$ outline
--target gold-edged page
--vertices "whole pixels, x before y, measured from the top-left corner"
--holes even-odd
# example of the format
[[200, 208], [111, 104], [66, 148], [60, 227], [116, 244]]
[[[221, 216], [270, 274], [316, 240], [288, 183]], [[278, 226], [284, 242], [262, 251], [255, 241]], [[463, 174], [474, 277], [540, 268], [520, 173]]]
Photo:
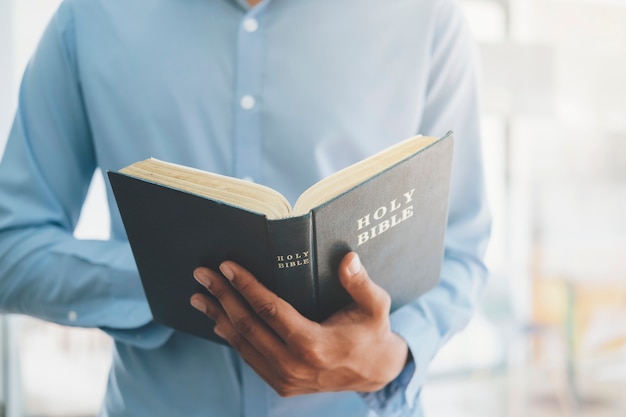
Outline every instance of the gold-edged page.
[[301, 215], [343, 193], [408, 157], [438, 140], [438, 137], [419, 136], [409, 138], [354, 164], [343, 169], [317, 182], [303, 192], [295, 203], [292, 211], [294, 216]]
[[249, 210], [264, 214], [271, 219], [290, 217], [291, 209], [289, 203], [282, 194], [268, 187], [243, 180], [159, 160], [151, 158], [133, 164], [118, 171], [121, 173], [188, 192], [203, 196]]

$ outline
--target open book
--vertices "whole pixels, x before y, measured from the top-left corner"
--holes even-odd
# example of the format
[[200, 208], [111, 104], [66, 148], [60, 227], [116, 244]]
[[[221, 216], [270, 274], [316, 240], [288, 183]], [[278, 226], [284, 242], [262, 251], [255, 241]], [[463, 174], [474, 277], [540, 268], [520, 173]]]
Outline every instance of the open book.
[[352, 301], [339, 283], [337, 272], [339, 261], [350, 249], [358, 252], [371, 277], [392, 295], [392, 308], [396, 308], [416, 298], [438, 282], [446, 223], [453, 139], [450, 133], [442, 138], [419, 136], [410, 138], [321, 180], [302, 193], [292, 208], [280, 193], [268, 187], [239, 179], [152, 159], [137, 162], [116, 172], [108, 172], [113, 190], [154, 318], [159, 322], [196, 335], [214, 339], [211, 321], [188, 304], [191, 294], [205, 291], [192, 277], [192, 271], [200, 265], [215, 269], [224, 260], [233, 260], [250, 270], [259, 280], [309, 318], [320, 321]]

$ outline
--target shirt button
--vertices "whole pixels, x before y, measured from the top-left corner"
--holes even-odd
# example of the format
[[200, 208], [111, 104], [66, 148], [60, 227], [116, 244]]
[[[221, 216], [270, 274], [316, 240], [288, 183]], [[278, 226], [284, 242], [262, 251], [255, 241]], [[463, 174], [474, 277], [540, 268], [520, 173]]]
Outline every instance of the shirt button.
[[250, 33], [255, 32], [258, 28], [258, 22], [256, 19], [252, 18], [247, 18], [249, 19], [244, 20], [243, 25], [244, 29], [248, 32]]
[[241, 107], [246, 110], [250, 110], [254, 108], [256, 103], [256, 101], [254, 97], [250, 95], [246, 95], [241, 98], [240, 103]]
[[70, 312], [69, 310], [67, 317], [70, 322], [74, 322], [76, 321], [78, 317], [76, 311], [72, 310]]

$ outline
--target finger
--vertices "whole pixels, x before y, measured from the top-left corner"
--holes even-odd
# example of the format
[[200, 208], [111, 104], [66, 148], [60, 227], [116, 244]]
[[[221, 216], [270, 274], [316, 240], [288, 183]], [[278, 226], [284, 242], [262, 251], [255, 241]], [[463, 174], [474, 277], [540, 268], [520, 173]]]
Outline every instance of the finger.
[[[215, 334], [222, 338], [236, 350], [242, 358], [260, 377], [277, 391], [283, 397], [306, 394], [316, 392], [316, 388], [305, 386], [297, 386], [287, 382], [282, 378], [275, 361], [269, 359], [261, 352], [248, 340], [239, 333], [219, 304], [204, 294], [197, 293], [192, 296], [190, 301], [193, 306], [217, 322], [214, 328]], [[278, 360], [286, 360], [286, 356], [281, 356]]]
[[314, 387], [310, 387], [307, 385], [300, 385], [304, 381], [286, 380], [280, 372], [276, 360], [283, 361], [288, 360], [287, 352], [283, 353], [275, 360], [270, 359], [252, 343], [240, 334], [230, 321], [221, 322], [214, 327], [214, 332], [232, 346], [239, 353], [242, 358], [265, 382], [276, 390], [281, 396], [286, 397], [313, 393], [319, 391]]
[[217, 329], [222, 328], [232, 328], [233, 326], [227, 313], [217, 301], [204, 294], [196, 293], [189, 299], [192, 306], [204, 314], [215, 322], [214, 332], [220, 337], [226, 340], [225, 335], [217, 332]]
[[356, 304], [370, 313], [374, 315], [388, 314], [390, 307], [390, 298], [387, 292], [371, 280], [357, 253], [350, 251], [342, 260], [339, 267], [339, 275], [340, 281], [345, 289], [351, 296]]
[[309, 340], [319, 326], [301, 315], [295, 308], [268, 289], [262, 284], [246, 269], [231, 261], [225, 261], [220, 266], [220, 271], [230, 281], [232, 285], [246, 300], [255, 313], [287, 343], [302, 343]]
[[197, 293], [191, 297], [190, 302], [195, 308], [204, 313], [210, 318], [216, 322], [214, 329], [215, 334], [226, 341], [236, 350], [252, 364], [253, 362], [256, 367], [261, 367], [261, 364], [267, 361], [259, 351], [244, 337], [240, 334], [231, 321], [227, 313], [222, 308], [220, 304], [203, 294]]
[[192, 295], [190, 299], [190, 304], [195, 308], [207, 316], [214, 321], [217, 322], [221, 315], [225, 316], [225, 312], [217, 302], [206, 295], [201, 293], [197, 293]]
[[270, 364], [263, 354], [248, 340], [237, 331], [230, 321], [224, 321], [215, 326], [214, 331], [216, 334], [230, 344], [240, 355], [245, 362], [249, 365], [264, 379], [269, 378], [272, 371]]
[[[225, 340], [236, 350], [237, 350], [244, 361], [269, 385], [273, 387], [282, 396], [290, 396], [306, 394], [315, 392], [314, 389], [302, 386], [298, 386], [285, 382], [277, 371], [277, 367], [275, 362], [270, 360], [251, 343], [245, 338], [228, 322], [221, 325], [216, 325], [214, 330], [216, 334]], [[286, 359], [283, 356], [282, 360]]]
[[[257, 350], [267, 357], [278, 354], [282, 354], [284, 349], [283, 341], [261, 320], [254, 313], [249, 307], [245, 299], [241, 297], [233, 287], [217, 273], [207, 268], [197, 268], [194, 272], [194, 277], [205, 286], [218, 301], [225, 314], [216, 320], [218, 328], [225, 329], [234, 328], [240, 336], [244, 338], [257, 348]], [[235, 338], [235, 342], [239, 343], [238, 338]]]
[[[251, 337], [259, 331], [263, 331], [264, 326], [259, 320], [255, 318], [245, 300], [228, 283], [219, 273], [207, 268], [197, 268], [194, 272], [194, 278], [200, 283], [214, 296], [217, 302], [232, 326], [237, 327], [237, 321], [242, 323], [240, 331]], [[269, 329], [265, 329], [267, 334]]]

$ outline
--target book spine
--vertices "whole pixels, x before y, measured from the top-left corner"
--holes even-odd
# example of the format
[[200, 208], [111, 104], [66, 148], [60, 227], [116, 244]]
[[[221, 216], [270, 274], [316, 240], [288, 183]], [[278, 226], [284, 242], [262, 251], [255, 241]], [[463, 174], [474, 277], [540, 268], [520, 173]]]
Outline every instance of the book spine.
[[[338, 272], [340, 263], [344, 256], [353, 249], [349, 236], [353, 233], [349, 229], [355, 211], [348, 208], [337, 211], [331, 209], [331, 216], [324, 218], [324, 212], [320, 217], [319, 212], [329, 208], [330, 203], [312, 210], [312, 233], [314, 250], [316, 254], [313, 270], [315, 274], [318, 302], [318, 322], [323, 321], [350, 303], [352, 299], [340, 282]], [[360, 204], [353, 203], [346, 207], [358, 207]], [[329, 239], [329, 229], [336, 235]]]
[[317, 307], [317, 289], [315, 281], [313, 268], [315, 257], [314, 248], [312, 244], [312, 218], [311, 213], [297, 217], [268, 221], [269, 238], [271, 243], [272, 257], [275, 272], [272, 282], [274, 288], [270, 288], [293, 306], [304, 316], [312, 320], [319, 320], [319, 315]]

